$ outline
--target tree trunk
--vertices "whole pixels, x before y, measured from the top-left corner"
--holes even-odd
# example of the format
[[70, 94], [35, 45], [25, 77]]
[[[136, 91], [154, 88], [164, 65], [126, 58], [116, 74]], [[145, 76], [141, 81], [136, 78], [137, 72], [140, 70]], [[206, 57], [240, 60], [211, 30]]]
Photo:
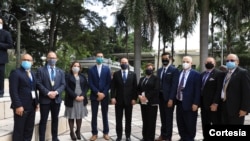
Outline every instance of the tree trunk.
[[201, 7], [200, 24], [200, 71], [204, 71], [205, 70], [204, 65], [205, 60], [208, 56], [208, 33], [209, 29], [208, 31], [209, 19], [209, 0], [203, 0], [202, 3]]
[[136, 26], [138, 27], [135, 27], [134, 36], [134, 70], [137, 76], [137, 81], [138, 83], [141, 76], [141, 51], [142, 42], [141, 37], [141, 30], [140, 26]]

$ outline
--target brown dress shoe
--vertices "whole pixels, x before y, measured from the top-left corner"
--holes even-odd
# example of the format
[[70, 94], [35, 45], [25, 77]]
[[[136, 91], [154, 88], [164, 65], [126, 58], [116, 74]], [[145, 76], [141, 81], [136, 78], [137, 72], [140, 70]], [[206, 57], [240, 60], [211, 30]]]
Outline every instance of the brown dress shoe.
[[109, 140], [110, 138], [108, 134], [104, 134], [103, 137], [105, 140]]
[[92, 135], [92, 138], [91, 136], [90, 141], [95, 141], [97, 139], [97, 135]]
[[154, 140], [156, 141], [162, 141], [163, 140], [162, 136], [160, 136], [156, 139]]

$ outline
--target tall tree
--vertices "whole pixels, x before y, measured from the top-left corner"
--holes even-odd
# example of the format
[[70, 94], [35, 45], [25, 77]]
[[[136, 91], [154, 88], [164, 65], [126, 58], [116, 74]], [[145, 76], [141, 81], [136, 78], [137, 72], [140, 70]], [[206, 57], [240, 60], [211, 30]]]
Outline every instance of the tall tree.
[[200, 67], [201, 71], [204, 71], [205, 69], [203, 63], [204, 65], [205, 60], [208, 56], [208, 35], [209, 27], [208, 29], [209, 25], [209, 0], [202, 0], [200, 4], [201, 4], [200, 21]]

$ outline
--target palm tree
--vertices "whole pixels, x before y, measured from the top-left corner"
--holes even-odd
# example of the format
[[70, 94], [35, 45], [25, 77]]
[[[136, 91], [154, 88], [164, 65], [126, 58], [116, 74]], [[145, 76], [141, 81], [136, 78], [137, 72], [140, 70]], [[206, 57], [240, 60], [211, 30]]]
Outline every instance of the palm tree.
[[141, 73], [141, 58], [142, 40], [142, 36], [146, 34], [142, 34], [145, 33], [150, 36], [149, 37], [149, 38], [151, 42], [154, 35], [154, 22], [153, 1], [149, 0], [125, 0], [124, 6], [122, 8], [124, 11], [124, 16], [126, 19], [128, 25], [133, 29], [134, 29], [134, 62], [135, 72], [137, 75], [137, 80], [139, 80]]
[[201, 5], [200, 22], [200, 67], [201, 71], [204, 71], [205, 69], [203, 63], [204, 65], [205, 60], [208, 56], [208, 33], [209, 17], [209, 0], [202, 0]]

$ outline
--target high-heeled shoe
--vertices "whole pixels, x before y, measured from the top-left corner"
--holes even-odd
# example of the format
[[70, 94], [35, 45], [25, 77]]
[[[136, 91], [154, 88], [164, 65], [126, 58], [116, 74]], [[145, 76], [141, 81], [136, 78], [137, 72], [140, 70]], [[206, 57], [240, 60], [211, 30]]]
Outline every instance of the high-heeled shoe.
[[74, 132], [70, 132], [70, 136], [72, 140], [76, 140], [76, 136], [75, 136]]
[[80, 131], [76, 130], [75, 132], [77, 139], [81, 139], [81, 136]]

